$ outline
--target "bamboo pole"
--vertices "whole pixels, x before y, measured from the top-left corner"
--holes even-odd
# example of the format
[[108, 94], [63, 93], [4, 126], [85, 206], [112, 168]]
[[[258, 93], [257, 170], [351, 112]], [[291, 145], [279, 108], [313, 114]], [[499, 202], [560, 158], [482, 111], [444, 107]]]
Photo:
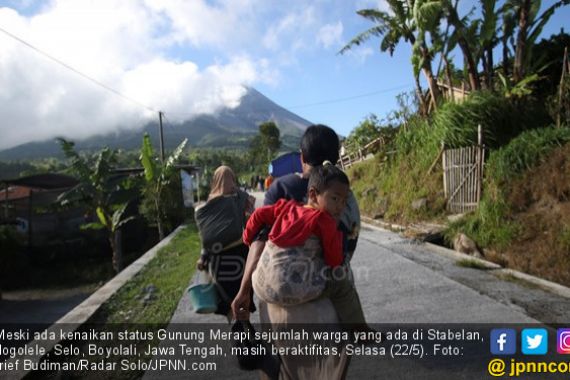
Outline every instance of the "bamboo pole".
[[447, 193], [448, 195], [447, 188], [447, 178], [446, 157], [446, 153], [444, 147], [444, 143], [442, 140], [441, 145], [441, 149], [443, 153], [442, 160], [443, 174], [444, 192], [444, 196], [447, 200]]
[[478, 205], [481, 199], [482, 187], [483, 174], [484, 154], [483, 135], [483, 131], [480, 123], [478, 126], [478, 135], [477, 158], [477, 188], [476, 201]]
[[453, 208], [453, 194], [452, 194], [455, 188], [455, 175], [456, 169], [454, 166], [455, 153], [453, 149], [449, 152], [451, 153], [450, 174], [450, 194], [449, 198], [450, 202], [450, 207]]
[[565, 76], [565, 74], [567, 70], [567, 63], [568, 65], [568, 70], [570, 73], [570, 64], [567, 60], [568, 54], [568, 47], [565, 47], [564, 53], [562, 70], [560, 83], [559, 88], [559, 105], [557, 115], [557, 128], [561, 128], [561, 121], [562, 101], [563, 91]]

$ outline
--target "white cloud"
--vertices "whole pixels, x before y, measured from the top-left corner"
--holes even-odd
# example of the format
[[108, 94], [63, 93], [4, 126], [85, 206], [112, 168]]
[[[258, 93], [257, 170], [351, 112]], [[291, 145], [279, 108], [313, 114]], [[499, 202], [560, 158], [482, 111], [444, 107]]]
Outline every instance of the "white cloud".
[[[26, 0], [25, 4], [0, 6], [0, 26], [43, 51], [139, 103], [168, 113], [170, 121], [180, 121], [198, 113], [214, 112], [222, 107], [236, 107], [244, 91], [244, 85], [252, 86], [261, 83], [277, 86], [283, 79], [283, 70], [293, 65], [300, 70], [307, 56], [342, 43], [343, 26], [338, 14], [330, 13], [332, 5], [327, 1], [316, 1], [308, 6], [305, 1], [269, 2], [262, 0], [95, 0]], [[113, 94], [0, 32], [0, 114], [4, 117], [0, 129], [0, 149], [62, 135], [75, 139], [126, 129], [141, 128], [147, 120], [156, 118], [156, 113]]]
[[[242, 55], [226, 58], [200, 68], [196, 62], [167, 59], [166, 49], [173, 48], [172, 42], [186, 41], [195, 44], [216, 44], [218, 40], [205, 37], [197, 31], [210, 25], [198, 25], [196, 30], [183, 29], [163, 15], [165, 11], [171, 12], [190, 3], [205, 5], [199, 1], [185, 2], [169, 1], [172, 7], [159, 12], [150, 0], [145, 3], [134, 0], [55, 0], [36, 16], [26, 17], [9, 8], [0, 8], [0, 26], [43, 51], [128, 97], [153, 109], [175, 114], [170, 120], [188, 118], [198, 113], [211, 113], [222, 107], [236, 107], [245, 91], [243, 85], [251, 85], [260, 81], [271, 83], [279, 76], [265, 60]], [[0, 149], [31, 141], [36, 141], [60, 135], [75, 139], [126, 129], [141, 128], [147, 120], [156, 118], [156, 113], [113, 94], [4, 34], [0, 32], [0, 112], [3, 116]], [[215, 9], [195, 9], [204, 14], [204, 21], [211, 22], [218, 16]], [[218, 35], [223, 35], [226, 31], [217, 30]]]
[[359, 64], [364, 64], [368, 58], [374, 54], [374, 50], [372, 48], [368, 47], [355, 47], [345, 52], [344, 55], [345, 55], [353, 59]]
[[252, 35], [254, 24], [245, 21], [251, 19], [258, 8], [262, 8], [261, 4], [256, 4], [256, 0], [225, 0], [212, 3], [205, 0], [143, 0], [152, 11], [164, 15], [169, 21], [170, 31], [169, 38], [170, 42], [183, 43], [188, 42], [195, 46], [213, 45], [219, 47], [235, 45], [236, 41], [240, 41]]
[[301, 10], [293, 10], [280, 19], [277, 23], [271, 25], [266, 32], [262, 40], [265, 48], [275, 51], [282, 49], [284, 47], [295, 50], [299, 50], [307, 46], [304, 42], [306, 35], [314, 32], [316, 24], [315, 8], [311, 6], [305, 7]]
[[342, 42], [343, 25], [341, 21], [339, 21], [333, 24], [327, 24], [321, 27], [317, 35], [317, 41], [326, 49], [340, 45]]

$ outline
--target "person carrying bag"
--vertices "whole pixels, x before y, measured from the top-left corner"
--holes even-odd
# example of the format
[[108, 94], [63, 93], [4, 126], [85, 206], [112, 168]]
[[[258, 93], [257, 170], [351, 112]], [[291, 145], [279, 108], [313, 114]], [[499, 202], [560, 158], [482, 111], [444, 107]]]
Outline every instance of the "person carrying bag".
[[[255, 199], [245, 192], [238, 189], [236, 179], [232, 169], [227, 166], [220, 166], [214, 173], [211, 184], [211, 190], [206, 204], [196, 210], [195, 217], [202, 242], [202, 255], [196, 264], [198, 270], [203, 271], [208, 270], [212, 278], [212, 282], [219, 294], [218, 304], [215, 313], [226, 316], [231, 320], [231, 303], [239, 289], [243, 275], [248, 249], [242, 240], [242, 234], [248, 217], [253, 211]], [[250, 311], [254, 311], [255, 307], [252, 301]]]

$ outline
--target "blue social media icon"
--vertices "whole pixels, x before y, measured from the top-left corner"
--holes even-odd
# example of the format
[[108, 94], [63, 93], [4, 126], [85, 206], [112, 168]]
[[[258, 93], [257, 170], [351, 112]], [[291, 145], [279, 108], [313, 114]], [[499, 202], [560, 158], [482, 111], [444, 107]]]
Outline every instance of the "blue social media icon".
[[548, 347], [548, 333], [546, 329], [523, 329], [521, 336], [521, 345], [522, 353], [526, 355], [543, 355], [547, 353]]
[[511, 355], [516, 353], [516, 333], [514, 329], [491, 329], [490, 340], [490, 350], [492, 354], [499, 355]]

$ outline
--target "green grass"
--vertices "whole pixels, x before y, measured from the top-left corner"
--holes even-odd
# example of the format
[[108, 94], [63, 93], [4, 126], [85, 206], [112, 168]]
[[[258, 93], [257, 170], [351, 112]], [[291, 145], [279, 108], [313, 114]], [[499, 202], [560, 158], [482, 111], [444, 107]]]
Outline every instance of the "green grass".
[[[440, 153], [442, 141], [447, 149], [473, 145], [477, 143], [477, 128], [479, 124], [483, 126], [484, 144], [488, 147], [495, 148], [503, 145], [514, 136], [533, 125], [534, 119], [527, 116], [528, 111], [516, 106], [509, 100], [498, 95], [486, 92], [479, 92], [471, 95], [462, 103], [446, 103], [428, 120], [416, 116], [410, 120], [406, 128], [400, 128], [390, 146], [383, 152], [379, 152], [374, 160], [355, 165], [349, 172], [355, 193], [364, 212], [372, 216], [379, 213], [384, 215], [385, 219], [407, 222], [422, 220], [442, 220], [445, 213], [445, 201], [442, 194], [443, 186]], [[427, 209], [413, 210], [411, 205], [414, 200], [425, 197], [428, 201]], [[396, 151], [386, 159], [386, 151]]]
[[[485, 145], [491, 152], [485, 167], [485, 179], [483, 187], [483, 198], [477, 211], [450, 225], [445, 235], [449, 243], [458, 231], [465, 233], [483, 247], [506, 248], [521, 230], [520, 226], [509, 218], [511, 210], [505, 196], [510, 180], [536, 165], [556, 147], [570, 141], [570, 128], [547, 128], [542, 113], [533, 114], [536, 104], [521, 104], [489, 92], [479, 92], [471, 95], [463, 103], [446, 103], [428, 120], [417, 117], [411, 119], [406, 128], [400, 128], [390, 146], [378, 153], [374, 159], [355, 165], [348, 170], [353, 190], [363, 213], [371, 216], [382, 215], [384, 219], [406, 223], [425, 220], [443, 221], [446, 213], [443, 192], [441, 162], [436, 162], [443, 141], [447, 149], [477, 144], [477, 125], [482, 124]], [[412, 202], [420, 198], [427, 198], [427, 207], [419, 210], [411, 209]], [[386, 151], [396, 151], [391, 155], [386, 155]], [[434, 171], [429, 170], [435, 161]]]
[[529, 289], [542, 289], [542, 287], [538, 285], [525, 280], [508, 273], [506, 274], [502, 273], [498, 275], [500, 279], [511, 282]]
[[461, 267], [474, 269], [481, 270], [486, 270], [490, 269], [487, 266], [480, 262], [475, 260], [469, 259], [463, 259], [456, 262], [455, 265]]
[[482, 125], [484, 144], [491, 149], [495, 149], [505, 145], [513, 138], [523, 131], [549, 124], [544, 112], [537, 111], [537, 104], [530, 102], [517, 103], [500, 95], [488, 92], [475, 92], [462, 103], [449, 102], [443, 105], [434, 116], [433, 124], [434, 132], [433, 136], [440, 141], [444, 141], [447, 147], [455, 148], [477, 144], [477, 126]]
[[[155, 335], [153, 340], [126, 341], [129, 344], [135, 344], [141, 356], [137, 358], [143, 361], [147, 361], [152, 358], [142, 354], [148, 345], [158, 346], [159, 341], [156, 335], [157, 330], [167, 327], [176, 308], [189, 283], [195, 268], [195, 263], [199, 256], [200, 248], [200, 242], [196, 227], [192, 225], [188, 225], [166, 246], [162, 248], [154, 258], [103, 305], [83, 328], [84, 330], [94, 329], [100, 331], [111, 331], [115, 333], [126, 330], [143, 334], [151, 332]], [[100, 379], [138, 379], [142, 377], [143, 373], [139, 371], [121, 371], [118, 364], [117, 369], [113, 371], [82, 372], [82, 371], [66, 373], [66, 378], [75, 379], [95, 378]], [[145, 305], [142, 301], [145, 286], [153, 285], [157, 288], [154, 300]], [[125, 341], [113, 341], [94, 341], [98, 347], [116, 347]], [[32, 379], [58, 378], [56, 373], [30, 374]], [[134, 359], [128, 356], [117, 355], [112, 357], [112, 361], [118, 363], [123, 359]], [[90, 361], [97, 361], [97, 357], [89, 357]], [[79, 360], [79, 358], [74, 358], [70, 360]]]
[[516, 222], [509, 220], [507, 216], [509, 212], [507, 204], [502, 200], [493, 200], [490, 196], [485, 196], [478, 208], [474, 213], [467, 215], [456, 222], [449, 224], [444, 232], [444, 237], [447, 243], [451, 243], [457, 234], [461, 232], [465, 234], [475, 241], [482, 247], [494, 247], [499, 249], [503, 249], [507, 247], [517, 235], [520, 230], [520, 226]]
[[558, 237], [558, 242], [562, 249], [568, 252], [569, 257], [570, 255], [570, 225], [565, 225], [562, 229], [561, 233]]
[[[108, 323], [146, 323], [150, 324], [157, 323], [161, 324], [168, 323], [183, 293], [188, 285], [195, 268], [195, 263], [199, 257], [200, 243], [195, 225], [189, 225], [182, 230], [167, 246], [161, 249], [155, 258], [132, 279], [119, 290], [99, 311], [96, 320], [103, 319]], [[147, 305], [143, 305], [140, 299], [144, 288], [152, 284], [157, 288], [155, 300]]]
[[487, 167], [487, 174], [490, 180], [500, 184], [505, 182], [520, 174], [526, 170], [535, 166], [555, 148], [561, 146], [570, 141], [570, 128], [558, 128], [551, 127], [547, 128], [536, 129], [524, 132], [514, 139], [506, 146], [490, 155]]
[[[511, 181], [525, 171], [541, 163], [544, 158], [554, 149], [570, 141], [570, 128], [564, 128], [556, 129], [551, 127], [527, 131], [522, 133], [501, 149], [492, 152], [486, 165], [486, 175], [483, 192], [484, 196], [477, 210], [455, 223], [450, 224], [444, 234], [447, 241], [452, 241], [458, 232], [462, 232], [474, 240], [482, 247], [490, 247], [502, 250], [508, 247], [521, 231], [522, 227], [510, 218], [512, 211], [506, 199]], [[561, 244], [570, 240], [564, 233], [560, 238]]]

